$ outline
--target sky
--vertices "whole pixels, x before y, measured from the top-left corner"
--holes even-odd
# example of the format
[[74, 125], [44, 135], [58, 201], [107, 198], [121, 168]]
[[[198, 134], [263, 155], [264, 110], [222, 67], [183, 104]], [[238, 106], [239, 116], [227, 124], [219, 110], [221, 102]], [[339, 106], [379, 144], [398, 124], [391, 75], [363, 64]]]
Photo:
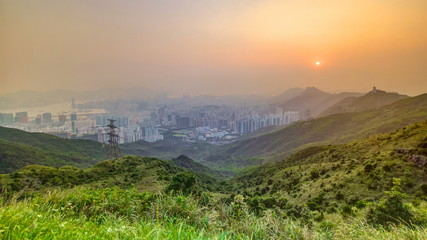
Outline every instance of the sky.
[[329, 92], [352, 91], [367, 92], [374, 86], [381, 89], [415, 95], [427, 92], [427, 0], [417, 0], [235, 0], [156, 0], [150, 1], [122, 0], [0, 0], [0, 95], [21, 90], [47, 91], [56, 89], [87, 90], [115, 87], [146, 87], [177, 95], [184, 94], [199, 95], [260, 94], [277, 95], [288, 88], [314, 86]]

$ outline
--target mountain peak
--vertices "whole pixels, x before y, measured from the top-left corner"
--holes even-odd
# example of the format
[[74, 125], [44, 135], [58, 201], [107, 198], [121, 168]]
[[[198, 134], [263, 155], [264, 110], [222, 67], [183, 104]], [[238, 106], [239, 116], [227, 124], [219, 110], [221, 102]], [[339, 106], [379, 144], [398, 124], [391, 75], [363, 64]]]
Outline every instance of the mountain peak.
[[312, 92], [323, 92], [323, 91], [315, 87], [305, 87], [307, 88], [303, 91]]
[[332, 106], [322, 113], [322, 116], [339, 113], [346, 112], [351, 112], [360, 111], [377, 108], [393, 103], [401, 99], [409, 97], [408, 96], [397, 93], [382, 91], [373, 86], [373, 89], [365, 95], [357, 97], [350, 97], [344, 99]]
[[179, 155], [176, 159], [172, 159], [175, 161], [194, 161], [187, 156], [183, 154]]

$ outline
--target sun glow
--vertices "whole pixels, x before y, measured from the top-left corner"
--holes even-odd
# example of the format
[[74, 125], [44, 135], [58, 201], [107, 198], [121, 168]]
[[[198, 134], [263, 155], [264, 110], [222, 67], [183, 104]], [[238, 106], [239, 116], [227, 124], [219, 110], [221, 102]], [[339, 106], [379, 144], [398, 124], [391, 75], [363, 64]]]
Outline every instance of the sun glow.
[[316, 66], [320, 66], [321, 62], [320, 64], [320, 61], [316, 61], [315, 64]]

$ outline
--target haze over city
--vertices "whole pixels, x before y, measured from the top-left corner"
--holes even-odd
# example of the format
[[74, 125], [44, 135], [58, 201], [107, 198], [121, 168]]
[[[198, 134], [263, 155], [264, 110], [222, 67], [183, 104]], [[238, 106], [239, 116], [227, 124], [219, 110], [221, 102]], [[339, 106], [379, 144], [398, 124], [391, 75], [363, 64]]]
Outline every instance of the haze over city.
[[247, 1], [164, 1], [104, 1], [2, 0], [0, 4], [0, 95], [23, 90], [47, 91], [57, 89], [80, 90], [91, 90], [109, 87], [141, 87], [168, 92], [173, 95], [189, 94], [196, 95], [259, 94], [276, 95], [291, 87], [315, 86], [325, 91], [334, 92], [348, 91], [367, 92], [375, 85], [387, 90], [412, 95], [417, 95], [427, 91], [427, 16], [425, 12], [427, 2], [422, 0], [399, 1], [395, 0], [378, 0], [344, 1], [340, 0], [308, 1], [251, 0]]

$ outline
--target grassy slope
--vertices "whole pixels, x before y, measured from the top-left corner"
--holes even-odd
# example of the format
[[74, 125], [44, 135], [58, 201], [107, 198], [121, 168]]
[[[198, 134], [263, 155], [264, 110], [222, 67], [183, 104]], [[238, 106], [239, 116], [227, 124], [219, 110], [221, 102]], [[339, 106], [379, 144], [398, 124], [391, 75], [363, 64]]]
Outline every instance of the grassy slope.
[[[83, 169], [67, 166], [58, 168], [35, 165], [29, 165], [11, 174], [0, 175], [0, 185], [3, 189], [2, 192], [16, 192], [24, 189], [28, 191], [38, 191], [50, 187], [58, 186], [61, 187], [68, 187], [82, 185], [101, 187], [110, 187], [114, 186], [125, 187], [129, 186], [133, 184], [138, 190], [153, 191], [162, 191], [176, 173], [184, 171], [183, 169], [173, 166], [166, 162], [158, 159], [134, 156], [127, 156], [119, 159], [104, 161], [88, 169]], [[195, 173], [201, 186], [209, 188], [214, 186], [216, 180], [209, 176]]]
[[95, 164], [104, 158], [105, 154], [102, 144], [93, 141], [81, 140], [68, 140], [46, 134], [36, 133], [30, 133], [15, 129], [0, 127], [0, 140], [1, 144], [0, 149], [0, 173], [8, 173], [18, 169], [29, 164], [37, 164], [51, 166], [58, 166], [69, 165], [81, 167], [88, 167]]
[[416, 97], [407, 98], [386, 106], [376, 109], [359, 112], [354, 112], [332, 115], [311, 120], [298, 122], [275, 132], [223, 146], [217, 151], [206, 159], [206, 165], [213, 168], [220, 168], [223, 166], [240, 168], [255, 165], [264, 162], [281, 160], [295, 151], [310, 146], [337, 143], [343, 143], [351, 140], [364, 138], [375, 134], [388, 132], [403, 127], [408, 124], [423, 120], [427, 118], [427, 93]]
[[0, 127], [0, 139], [19, 143], [28, 145], [39, 148], [43, 150], [55, 152], [60, 152], [65, 153], [70, 152], [75, 153], [80, 152], [83, 156], [92, 157], [98, 157], [102, 152], [102, 144], [97, 142], [86, 140], [71, 140], [65, 139], [51, 135], [47, 134], [39, 133], [31, 133], [15, 129], [9, 128]]
[[382, 196], [384, 191], [389, 189], [393, 177], [401, 178], [406, 192], [413, 196], [426, 196], [427, 192], [423, 192], [419, 187], [427, 183], [427, 121], [423, 121], [395, 131], [389, 134], [375, 135], [365, 139], [353, 141], [346, 144], [319, 146], [306, 148], [277, 163], [266, 165], [236, 177], [233, 181], [242, 192], [254, 193], [284, 197], [294, 204], [304, 204], [321, 195], [331, 206], [333, 202], [341, 203], [353, 203], [359, 200], [375, 200]]
[[133, 190], [103, 189], [94, 191], [82, 188], [76, 188], [65, 191], [55, 191], [22, 201], [0, 205], [0, 238], [5, 239], [142, 239], [217, 239], [229, 240], [281, 239], [299, 240], [304, 239], [320, 240], [343, 239], [371, 240], [384, 239], [402, 239], [423, 240], [427, 234], [426, 228], [420, 227], [409, 228], [404, 226], [397, 226], [387, 230], [370, 226], [360, 219], [349, 219], [337, 216], [337, 225], [333, 223], [308, 225], [296, 220], [285, 218], [271, 212], [261, 216], [256, 216], [244, 210], [239, 215], [235, 215], [233, 205], [208, 203], [203, 206], [200, 201], [193, 197], [181, 196], [155, 196], [145, 193], [137, 193]]
[[68, 153], [64, 154], [59, 152], [54, 152], [43, 150], [42, 149], [23, 144], [1, 140], [0, 141], [0, 173], [10, 173], [25, 166], [34, 164], [57, 167], [67, 165], [75, 166], [86, 167], [92, 166], [100, 161], [95, 158], [90, 158], [82, 157], [76, 153]]

